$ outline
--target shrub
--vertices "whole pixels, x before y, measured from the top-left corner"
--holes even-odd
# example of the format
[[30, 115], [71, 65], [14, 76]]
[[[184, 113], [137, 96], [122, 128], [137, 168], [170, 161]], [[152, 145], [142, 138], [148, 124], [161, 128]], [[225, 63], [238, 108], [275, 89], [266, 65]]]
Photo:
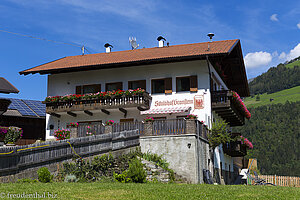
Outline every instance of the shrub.
[[208, 137], [209, 142], [211, 147], [215, 148], [216, 147], [220, 145], [220, 144], [224, 144], [228, 142], [234, 141], [235, 140], [231, 138], [231, 134], [229, 133], [227, 129], [228, 125], [224, 120], [216, 120], [216, 122], [214, 122], [212, 126], [211, 133]]
[[128, 183], [132, 182], [132, 179], [130, 178], [128, 178], [128, 171], [126, 170], [124, 171], [120, 174], [118, 174], [114, 172], [113, 175], [114, 179], [118, 182], [124, 183]]
[[98, 156], [93, 159], [91, 163], [92, 165], [93, 170], [100, 172], [104, 175], [107, 175], [108, 170], [114, 166], [114, 159], [112, 155], [110, 153], [108, 157], [108, 155], [105, 154], [100, 157]]
[[48, 168], [44, 167], [40, 168], [37, 172], [38, 176], [38, 179], [40, 182], [47, 183], [51, 181], [53, 177], [49, 171]]
[[26, 178], [22, 178], [24, 179], [19, 179], [18, 178], [17, 183], [35, 183], [39, 181], [35, 179]]
[[129, 179], [130, 178], [131, 178], [133, 182], [138, 183], [144, 183], [146, 182], [146, 178], [147, 174], [143, 167], [143, 165], [139, 159], [135, 158], [129, 162], [129, 167], [127, 175]]
[[146, 160], [154, 162], [159, 166], [165, 170], [169, 172], [169, 178], [171, 182], [175, 180], [175, 174], [173, 170], [169, 168], [169, 164], [163, 157], [163, 155], [159, 155], [154, 153], [152, 153], [149, 151], [146, 153], [142, 154], [142, 158]]
[[11, 128], [10, 126], [7, 130], [7, 132], [4, 139], [4, 143], [15, 143], [21, 136], [22, 138], [22, 134], [23, 132], [21, 128], [11, 126]]

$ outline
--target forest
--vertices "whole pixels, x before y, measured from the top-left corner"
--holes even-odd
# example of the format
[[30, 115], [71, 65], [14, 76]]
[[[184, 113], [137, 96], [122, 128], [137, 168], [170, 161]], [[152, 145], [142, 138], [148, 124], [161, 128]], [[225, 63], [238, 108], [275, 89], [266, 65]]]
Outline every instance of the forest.
[[287, 67], [283, 64], [279, 64], [277, 67], [273, 67], [268, 70], [267, 72], [262, 74], [249, 83], [250, 93], [252, 95], [267, 93], [272, 93], [286, 89], [292, 88], [300, 85], [300, 66]]
[[300, 176], [300, 101], [292, 102], [287, 101], [285, 104], [277, 104], [262, 106], [254, 108], [248, 108], [252, 115], [251, 119], [246, 121], [246, 125], [234, 129], [234, 131], [239, 131], [252, 142], [254, 147], [253, 150], [249, 150], [247, 156], [250, 158], [257, 158], [258, 162], [258, 168], [262, 174], [296, 176]]

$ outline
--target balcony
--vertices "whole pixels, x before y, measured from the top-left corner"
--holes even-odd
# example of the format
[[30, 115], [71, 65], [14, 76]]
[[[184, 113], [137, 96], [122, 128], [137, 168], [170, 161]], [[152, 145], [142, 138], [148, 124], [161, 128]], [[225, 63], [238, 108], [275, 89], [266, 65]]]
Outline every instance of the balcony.
[[237, 141], [224, 144], [223, 145], [223, 152], [228, 155], [232, 157], [243, 157], [247, 155], [247, 149], [246, 145], [245, 145], [241, 143], [241, 140], [239, 140]]
[[213, 91], [212, 94], [212, 110], [218, 115], [222, 118], [231, 126], [240, 126], [244, 125], [245, 121], [245, 117], [250, 118], [251, 115], [237, 94], [231, 91], [227, 91], [223, 90], [224, 91]]
[[60, 113], [66, 113], [74, 117], [76, 116], [76, 111], [82, 111], [89, 115], [93, 115], [92, 111], [98, 110], [106, 114], [110, 114], [109, 109], [118, 109], [126, 115], [127, 111], [126, 108], [136, 108], [142, 111], [150, 108], [150, 104], [151, 96], [147, 92], [143, 92], [143, 93], [131, 95], [126, 95], [125, 93], [121, 95], [111, 95], [101, 96], [94, 94], [88, 98], [85, 97], [89, 95], [71, 95], [63, 97], [57, 96], [59, 97], [47, 97], [43, 103], [47, 104], [46, 105], [46, 113], [59, 117], [60, 117]]

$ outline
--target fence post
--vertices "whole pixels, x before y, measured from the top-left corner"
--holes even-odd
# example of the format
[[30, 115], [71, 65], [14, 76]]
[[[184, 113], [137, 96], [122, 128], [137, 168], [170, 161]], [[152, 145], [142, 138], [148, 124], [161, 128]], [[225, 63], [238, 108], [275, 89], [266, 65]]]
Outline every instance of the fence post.
[[193, 119], [190, 119], [186, 120], [186, 134], [196, 134], [196, 121]]
[[77, 138], [78, 136], [78, 127], [70, 127], [70, 138]]
[[146, 122], [144, 125], [144, 135], [149, 136], [153, 135], [153, 122]]
[[277, 178], [275, 173], [275, 183], [273, 184], [277, 185], [277, 179], [276, 181]]
[[105, 128], [104, 133], [112, 133], [112, 125], [106, 125]]

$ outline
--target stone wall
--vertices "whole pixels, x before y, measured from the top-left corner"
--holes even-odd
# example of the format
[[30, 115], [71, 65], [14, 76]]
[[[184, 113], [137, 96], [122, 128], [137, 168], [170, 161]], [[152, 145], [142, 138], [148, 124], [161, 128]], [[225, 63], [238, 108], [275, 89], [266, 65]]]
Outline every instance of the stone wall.
[[152, 136], [148, 136], [140, 137], [140, 141], [141, 151], [144, 153], [148, 152], [155, 153], [159, 155], [163, 155], [163, 158], [166, 159], [169, 164], [169, 168], [174, 170], [177, 174], [187, 179], [188, 183], [203, 183], [203, 169], [209, 169], [208, 163], [209, 155], [209, 147], [207, 141], [196, 138], [198, 137], [194, 134], [185, 134], [183, 135], [172, 135]]

